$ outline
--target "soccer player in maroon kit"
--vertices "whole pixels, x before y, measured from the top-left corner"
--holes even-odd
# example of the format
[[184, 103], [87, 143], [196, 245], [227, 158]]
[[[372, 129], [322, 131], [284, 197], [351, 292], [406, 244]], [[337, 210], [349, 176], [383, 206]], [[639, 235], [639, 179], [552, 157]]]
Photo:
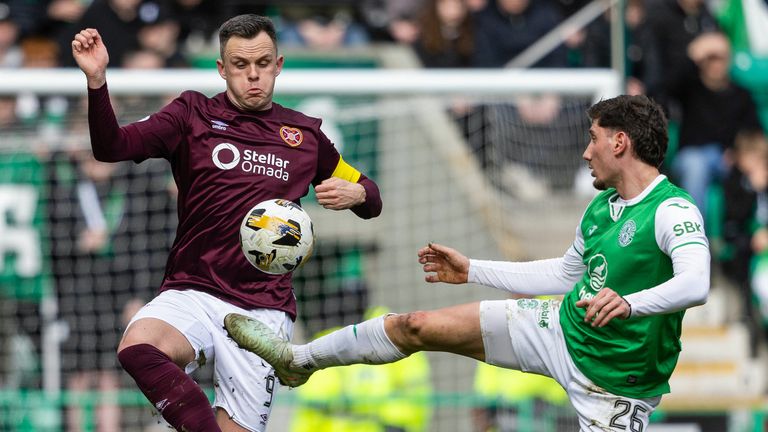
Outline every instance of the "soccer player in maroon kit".
[[[219, 74], [226, 82], [226, 91], [211, 98], [188, 90], [158, 112], [135, 123], [120, 128], [110, 102], [106, 81], [108, 52], [96, 29], [83, 29], [72, 40], [72, 55], [87, 78], [89, 123], [93, 153], [101, 161], [143, 160], [155, 157], [169, 159], [179, 191], [179, 225], [158, 296], [137, 313], [129, 325], [118, 348], [118, 359], [145, 395], [175, 429], [186, 431], [264, 431], [277, 382], [272, 367], [255, 355], [240, 349], [228, 338], [223, 326], [223, 316], [235, 311], [270, 323], [275, 332], [289, 339], [297, 310], [290, 275], [267, 275], [250, 265], [239, 248], [239, 222], [252, 206], [267, 199], [282, 198], [298, 202], [313, 184], [319, 204], [333, 210], [349, 209], [363, 219], [379, 216], [382, 204], [376, 184], [345, 162], [320, 129], [320, 121], [272, 102], [275, 79], [282, 69], [284, 58], [278, 54], [274, 27], [270, 19], [256, 15], [241, 15], [224, 22], [219, 32], [221, 57], [217, 62]], [[199, 386], [186, 374], [215, 357], [216, 398], [213, 409]]]

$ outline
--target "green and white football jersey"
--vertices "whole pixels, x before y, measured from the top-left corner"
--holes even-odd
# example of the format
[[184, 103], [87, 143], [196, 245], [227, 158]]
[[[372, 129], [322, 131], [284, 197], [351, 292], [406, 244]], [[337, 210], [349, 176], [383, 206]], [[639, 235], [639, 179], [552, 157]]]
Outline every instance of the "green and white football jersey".
[[581, 256], [587, 270], [564, 300], [560, 320], [568, 350], [578, 369], [596, 384], [615, 394], [635, 398], [654, 397], [670, 391], [668, 381], [676, 364], [681, 347], [680, 339], [683, 311], [640, 317], [632, 317], [627, 320], [615, 319], [601, 329], [583, 321], [586, 310], [575, 305], [578, 300], [595, 296], [602, 289], [607, 287], [624, 296], [657, 286], [671, 279], [673, 275], [671, 255], [675, 249], [685, 247], [708, 247], [699, 212], [686, 192], [671, 183], [664, 176], [660, 176], [640, 196], [628, 201], [621, 200], [615, 189], [606, 190], [595, 197], [584, 213], [574, 248]]

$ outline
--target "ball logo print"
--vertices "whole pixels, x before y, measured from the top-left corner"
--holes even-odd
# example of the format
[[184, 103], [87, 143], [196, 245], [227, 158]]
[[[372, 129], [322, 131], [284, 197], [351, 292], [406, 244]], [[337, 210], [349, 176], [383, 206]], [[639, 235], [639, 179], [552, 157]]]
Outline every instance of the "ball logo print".
[[299, 146], [303, 141], [303, 134], [300, 129], [287, 126], [282, 126], [279, 133], [284, 142], [286, 142], [289, 146], [294, 147]]
[[308, 260], [313, 250], [314, 238], [314, 232], [312, 222], [308, 214], [299, 206], [290, 200], [280, 199], [275, 199], [259, 203], [247, 212], [241, 224], [240, 231], [241, 246], [246, 259], [259, 270], [269, 274], [285, 274], [298, 268]]
[[[238, 149], [232, 144], [228, 143], [221, 143], [216, 146], [213, 150], [212, 155], [212, 160], [215, 166], [223, 170], [229, 170], [237, 166], [240, 160], [240, 153]], [[233, 157], [230, 162], [222, 162], [220, 157], [220, 153], [225, 150], [232, 153]]]

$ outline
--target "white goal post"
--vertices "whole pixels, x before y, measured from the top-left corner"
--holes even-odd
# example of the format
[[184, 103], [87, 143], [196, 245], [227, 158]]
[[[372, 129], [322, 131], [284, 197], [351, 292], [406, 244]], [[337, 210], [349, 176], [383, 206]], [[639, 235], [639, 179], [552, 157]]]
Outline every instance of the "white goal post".
[[[459, 94], [496, 95], [550, 92], [566, 95], [589, 95], [596, 99], [615, 96], [620, 92], [621, 78], [612, 69], [476, 69], [440, 70], [414, 69], [373, 69], [289, 70], [282, 72], [276, 83], [276, 94], [313, 95], [321, 94], [342, 95], [436, 95]], [[108, 71], [107, 78], [111, 94], [160, 94], [179, 93], [185, 90], [195, 90], [205, 93], [216, 93], [224, 90], [224, 82], [214, 70], [206, 69], [128, 70], [114, 69]], [[22, 90], [27, 92], [72, 95], [83, 94], [85, 86], [85, 78], [78, 69], [32, 69], [14, 70], [4, 69], [0, 75], [0, 94], [14, 94]]]

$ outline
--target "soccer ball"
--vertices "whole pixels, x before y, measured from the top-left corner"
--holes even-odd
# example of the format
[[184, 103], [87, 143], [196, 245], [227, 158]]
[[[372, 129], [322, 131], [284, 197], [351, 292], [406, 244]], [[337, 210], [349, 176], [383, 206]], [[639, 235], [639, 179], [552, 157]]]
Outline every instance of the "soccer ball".
[[241, 224], [240, 231], [241, 248], [247, 260], [255, 267], [263, 272], [270, 274], [285, 274], [298, 268], [308, 260], [313, 250], [314, 238], [314, 232], [312, 222], [308, 214], [298, 205], [291, 201], [283, 199], [273, 199], [259, 203], [247, 212]]

